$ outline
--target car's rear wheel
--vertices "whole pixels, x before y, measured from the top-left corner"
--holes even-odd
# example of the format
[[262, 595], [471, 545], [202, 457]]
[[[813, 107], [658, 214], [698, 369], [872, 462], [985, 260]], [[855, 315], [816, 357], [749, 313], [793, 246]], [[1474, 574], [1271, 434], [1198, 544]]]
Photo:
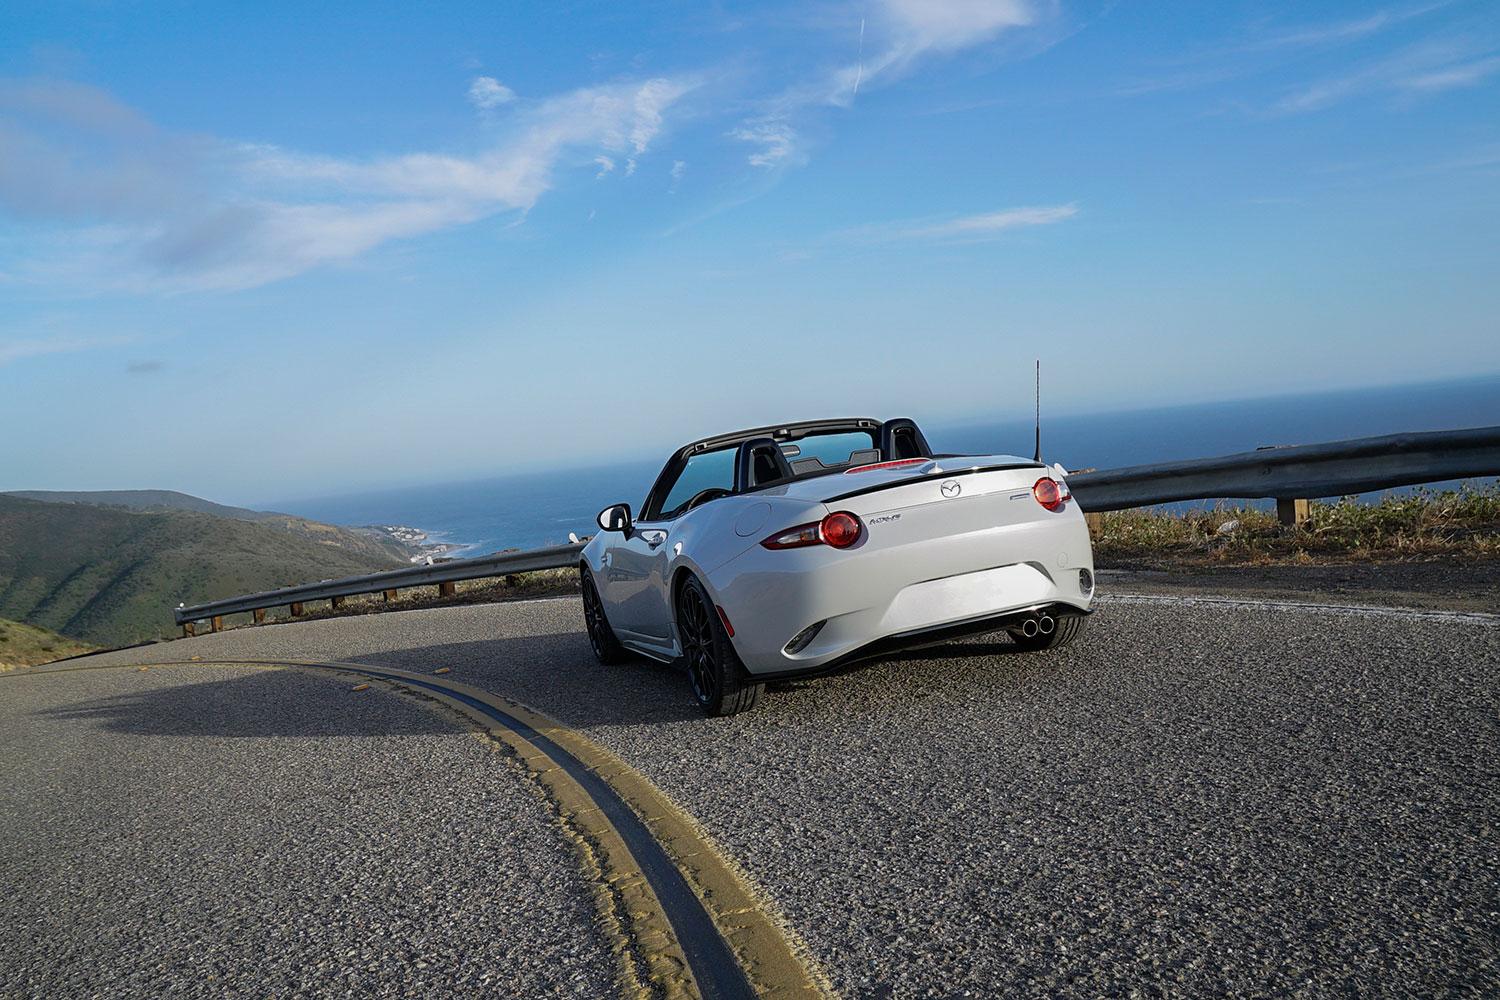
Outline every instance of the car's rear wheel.
[[1084, 616], [1073, 615], [1056, 617], [1054, 630], [1047, 634], [1038, 633], [1028, 637], [1020, 628], [1006, 630], [1014, 643], [1023, 650], [1029, 652], [1050, 650], [1065, 646], [1082, 636], [1086, 630], [1087, 620]]
[[582, 602], [589, 641], [598, 661], [604, 665], [618, 664], [627, 659], [627, 653], [618, 641], [609, 625], [601, 599], [588, 568], [584, 566], [580, 568]]
[[678, 600], [678, 628], [683, 647], [683, 656], [694, 695], [704, 712], [711, 717], [729, 716], [755, 707], [764, 691], [765, 684], [753, 682], [738, 658], [711, 599], [699, 581], [689, 577], [682, 586]]

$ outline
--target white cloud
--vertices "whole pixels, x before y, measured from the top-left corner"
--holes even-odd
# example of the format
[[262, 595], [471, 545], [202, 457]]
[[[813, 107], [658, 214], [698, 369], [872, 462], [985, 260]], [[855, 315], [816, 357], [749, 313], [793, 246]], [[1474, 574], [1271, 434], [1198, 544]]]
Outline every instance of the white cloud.
[[1474, 86], [1500, 70], [1500, 57], [1491, 57], [1454, 65], [1428, 73], [1422, 73], [1395, 81], [1395, 85], [1398, 89], [1417, 92], [1432, 92]]
[[74, 353], [109, 346], [117, 346], [127, 342], [127, 338], [53, 337], [0, 340], [0, 366], [35, 357], [61, 353]]
[[993, 238], [1008, 230], [1055, 224], [1072, 218], [1078, 214], [1078, 206], [1074, 203], [1060, 205], [1023, 207], [937, 220], [916, 220], [900, 223], [878, 224], [845, 231], [842, 236], [879, 242], [891, 242], [912, 240], [961, 241], [980, 241]]
[[475, 107], [481, 110], [489, 110], [515, 100], [516, 96], [513, 90], [505, 86], [493, 77], [479, 76], [473, 79], [467, 93], [468, 98]]
[[[861, 56], [855, 63], [838, 68], [831, 76], [826, 98], [831, 104], [848, 105], [859, 89], [882, 77], [894, 77], [905, 73], [918, 61], [929, 56], [948, 55], [992, 41], [1008, 30], [1038, 25], [1051, 5], [1035, 0], [882, 0], [872, 14], [872, 32], [884, 43], [869, 61]], [[867, 23], [861, 22], [858, 47], [863, 51]]]
[[1471, 40], [1456, 41], [1433, 41], [1412, 46], [1342, 76], [1327, 78], [1288, 94], [1273, 107], [1276, 112], [1291, 114], [1318, 111], [1355, 98], [1385, 94], [1407, 99], [1448, 90], [1476, 85], [1500, 71], [1500, 56], [1492, 49], [1477, 49]]
[[1355, 19], [1288, 30], [1262, 38], [1251, 45], [1257, 48], [1285, 48], [1308, 47], [1343, 43], [1372, 35], [1409, 19], [1421, 16], [1447, 4], [1443, 2], [1403, 8], [1389, 8]]
[[[800, 112], [815, 105], [849, 107], [860, 91], [898, 79], [929, 58], [947, 56], [993, 42], [1006, 33], [1020, 28], [1033, 28], [1056, 19], [1057, 0], [878, 0], [873, 10], [861, 20], [853, 43], [856, 59], [792, 87], [768, 102], [762, 114], [746, 119], [730, 136], [761, 147], [747, 158], [753, 166], [771, 167], [803, 162], [807, 158], [797, 148], [798, 133], [792, 122]], [[867, 35], [873, 55], [866, 57]]]
[[[170, 290], [246, 288], [285, 278], [327, 263], [352, 259], [385, 243], [472, 222], [506, 211], [527, 211], [548, 189], [562, 157], [592, 147], [601, 159], [643, 155], [665, 126], [664, 113], [694, 85], [691, 81], [657, 79], [580, 89], [535, 104], [513, 118], [503, 141], [469, 155], [425, 152], [361, 159], [315, 155], [275, 147], [165, 134], [94, 89], [43, 84], [0, 92], [0, 209], [62, 227], [62, 236], [34, 243], [40, 250], [14, 268], [27, 277], [105, 287]], [[59, 129], [54, 107], [66, 102], [82, 109]]]
[[801, 158], [796, 146], [797, 133], [783, 118], [770, 117], [748, 121], [728, 133], [731, 138], [756, 145], [760, 149], [748, 155], [748, 161], [752, 166], [768, 168], [799, 162]]
[[596, 179], [601, 179], [616, 169], [616, 163], [611, 157], [600, 155], [595, 157], [593, 162], [600, 168], [596, 175]]

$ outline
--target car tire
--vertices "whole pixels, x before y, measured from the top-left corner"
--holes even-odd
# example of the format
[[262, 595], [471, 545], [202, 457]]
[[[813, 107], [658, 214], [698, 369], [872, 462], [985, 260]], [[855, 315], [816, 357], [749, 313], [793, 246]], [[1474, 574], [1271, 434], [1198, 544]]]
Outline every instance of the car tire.
[[701, 583], [695, 578], [689, 576], [680, 589], [677, 602], [677, 621], [683, 649], [683, 658], [693, 693], [704, 713], [711, 717], [729, 716], [754, 708], [764, 692], [765, 684], [753, 682], [734, 650], [714, 603]]
[[1080, 615], [1056, 617], [1056, 625], [1052, 633], [1044, 635], [1039, 633], [1031, 637], [1027, 637], [1018, 629], [1007, 629], [1008, 634], [1012, 640], [1022, 651], [1033, 652], [1050, 650], [1060, 648], [1069, 644], [1085, 633], [1088, 619]]
[[597, 659], [603, 665], [614, 665], [624, 662], [629, 656], [614, 634], [608, 622], [598, 590], [586, 565], [580, 568], [580, 587], [587, 631], [590, 644]]

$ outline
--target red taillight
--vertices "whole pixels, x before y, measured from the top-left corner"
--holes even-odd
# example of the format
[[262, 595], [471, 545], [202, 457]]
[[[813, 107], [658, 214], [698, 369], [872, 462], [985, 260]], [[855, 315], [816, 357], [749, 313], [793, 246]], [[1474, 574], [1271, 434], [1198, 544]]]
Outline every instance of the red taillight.
[[835, 512], [827, 516], [820, 522], [812, 522], [787, 529], [763, 540], [760, 544], [767, 549], [783, 549], [825, 544], [841, 549], [850, 547], [859, 540], [862, 531], [858, 518], [849, 512]]
[[933, 459], [923, 457], [889, 461], [853, 467], [845, 470], [843, 474], [851, 474], [880, 469], [902, 467], [927, 463]]
[[824, 518], [819, 527], [819, 531], [823, 541], [836, 548], [846, 548], [852, 545], [859, 539], [861, 530], [860, 522], [854, 515], [844, 512], [835, 512]]
[[1049, 477], [1043, 477], [1034, 484], [1032, 492], [1037, 502], [1050, 511], [1056, 511], [1061, 509], [1070, 497], [1070, 493], [1065, 483], [1061, 483]]

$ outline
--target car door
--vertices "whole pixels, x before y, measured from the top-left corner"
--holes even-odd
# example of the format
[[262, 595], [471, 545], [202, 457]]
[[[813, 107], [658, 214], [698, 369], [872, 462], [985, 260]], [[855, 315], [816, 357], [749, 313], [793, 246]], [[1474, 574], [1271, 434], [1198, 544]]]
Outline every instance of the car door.
[[627, 537], [615, 543], [611, 557], [613, 579], [617, 581], [620, 606], [619, 627], [652, 644], [673, 645], [670, 582], [671, 541], [674, 532], [696, 503], [702, 503], [706, 495], [731, 492], [734, 484], [733, 470], [734, 448], [690, 455], [675, 479], [660, 496], [649, 500], [642, 520], [636, 523]]
[[669, 525], [637, 522], [627, 535], [614, 540], [610, 548], [606, 577], [612, 600], [611, 621], [617, 630], [655, 645], [663, 644], [669, 637], [667, 608], [663, 598], [667, 569]]

